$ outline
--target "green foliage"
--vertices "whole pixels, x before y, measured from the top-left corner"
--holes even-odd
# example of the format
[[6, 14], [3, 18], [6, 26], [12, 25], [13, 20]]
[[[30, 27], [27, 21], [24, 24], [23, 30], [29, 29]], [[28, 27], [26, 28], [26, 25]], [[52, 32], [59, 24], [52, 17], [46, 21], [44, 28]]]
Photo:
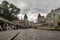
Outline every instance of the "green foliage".
[[59, 14], [58, 19], [60, 19], [60, 15]]
[[9, 20], [12, 20], [14, 16], [20, 13], [20, 9], [15, 6], [14, 4], [10, 4], [6, 1], [3, 1], [1, 5], [0, 3], [0, 16], [5, 18]]

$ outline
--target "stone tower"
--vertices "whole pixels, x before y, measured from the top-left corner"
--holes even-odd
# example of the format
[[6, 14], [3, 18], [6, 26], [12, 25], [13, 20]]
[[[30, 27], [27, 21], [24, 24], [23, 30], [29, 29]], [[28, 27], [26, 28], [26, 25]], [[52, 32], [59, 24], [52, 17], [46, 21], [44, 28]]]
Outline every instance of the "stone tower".
[[41, 23], [41, 16], [42, 15], [38, 14], [38, 23]]
[[27, 26], [28, 21], [28, 17], [25, 13], [24, 20], [24, 26], [27, 27], [28, 25]]
[[27, 15], [25, 14], [24, 18], [24, 22], [26, 22], [28, 19]]

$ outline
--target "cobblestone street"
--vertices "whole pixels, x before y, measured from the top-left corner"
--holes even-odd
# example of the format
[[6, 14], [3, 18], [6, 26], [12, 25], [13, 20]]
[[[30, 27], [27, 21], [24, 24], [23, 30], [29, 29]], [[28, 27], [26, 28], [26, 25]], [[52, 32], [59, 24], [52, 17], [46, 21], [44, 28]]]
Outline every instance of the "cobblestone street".
[[14, 40], [60, 40], [60, 31], [56, 31], [44, 30], [32, 29], [23, 29], [18, 36], [16, 36]]

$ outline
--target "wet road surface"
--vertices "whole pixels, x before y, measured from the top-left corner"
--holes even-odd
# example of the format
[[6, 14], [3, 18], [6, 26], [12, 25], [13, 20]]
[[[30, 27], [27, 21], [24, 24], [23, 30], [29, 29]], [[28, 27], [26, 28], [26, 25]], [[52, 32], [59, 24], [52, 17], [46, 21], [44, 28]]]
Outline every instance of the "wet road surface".
[[60, 40], [60, 31], [56, 31], [44, 30], [32, 29], [22, 29], [18, 36], [15, 37], [14, 40]]

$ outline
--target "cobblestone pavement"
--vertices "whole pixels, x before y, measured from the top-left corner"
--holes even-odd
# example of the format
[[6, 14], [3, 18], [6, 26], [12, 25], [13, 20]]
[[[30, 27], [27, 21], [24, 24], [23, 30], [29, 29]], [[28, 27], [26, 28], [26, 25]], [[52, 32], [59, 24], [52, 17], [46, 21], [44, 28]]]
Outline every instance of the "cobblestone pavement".
[[16, 33], [17, 33], [18, 30], [8, 30], [6, 31], [0, 31], [0, 40], [7, 40]]
[[32, 29], [23, 29], [17, 37], [16, 36], [14, 40], [60, 40], [60, 31], [56, 31], [44, 30]]

